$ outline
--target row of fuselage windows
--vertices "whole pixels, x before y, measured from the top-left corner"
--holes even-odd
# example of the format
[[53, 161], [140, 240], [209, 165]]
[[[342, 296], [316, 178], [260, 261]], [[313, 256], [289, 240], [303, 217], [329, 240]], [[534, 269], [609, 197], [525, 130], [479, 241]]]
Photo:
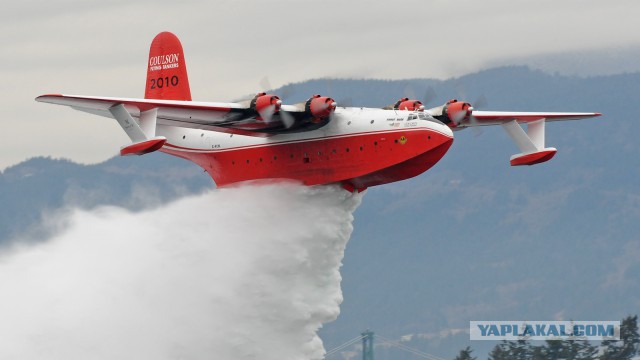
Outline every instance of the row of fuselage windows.
[[[303, 163], [310, 163], [310, 157], [308, 152], [304, 152], [302, 156]], [[276, 161], [281, 158], [276, 155], [272, 156], [272, 161]], [[332, 149], [331, 154], [335, 155], [339, 152], [337, 149]], [[258, 163], [262, 163], [266, 160], [262, 157], [258, 158]], [[290, 159], [294, 159], [297, 157], [292, 152], [289, 156]], [[324, 152], [320, 151], [316, 151], [317, 156], [322, 156]], [[358, 151], [365, 151], [365, 146], [360, 146]], [[351, 153], [351, 148], [345, 148], [345, 153]], [[231, 165], [235, 165], [239, 162], [233, 160]], [[245, 162], [246, 164], [250, 164], [251, 160], [247, 159]], [[378, 146], [378, 142], [376, 140], [373, 144], [374, 146]], [[396, 138], [395, 143], [397, 143], [400, 141]]]

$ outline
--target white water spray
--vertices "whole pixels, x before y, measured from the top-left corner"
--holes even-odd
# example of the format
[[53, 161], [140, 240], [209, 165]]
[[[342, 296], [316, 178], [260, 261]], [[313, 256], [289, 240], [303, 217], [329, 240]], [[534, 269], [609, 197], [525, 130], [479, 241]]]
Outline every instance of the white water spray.
[[66, 220], [67, 229], [45, 242], [0, 254], [0, 358], [24, 359], [320, 359], [325, 351], [316, 333], [318, 328], [337, 317], [342, 299], [339, 269], [352, 228], [353, 212], [360, 202], [362, 195], [352, 195], [337, 187], [308, 187], [286, 184], [217, 190], [201, 196], [183, 199], [159, 209], [134, 214], [120, 208], [104, 208], [90, 212], [74, 211]]

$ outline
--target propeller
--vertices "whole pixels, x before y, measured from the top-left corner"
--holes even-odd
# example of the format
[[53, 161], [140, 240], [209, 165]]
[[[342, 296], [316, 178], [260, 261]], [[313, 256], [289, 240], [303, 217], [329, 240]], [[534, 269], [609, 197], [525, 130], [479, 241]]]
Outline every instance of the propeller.
[[[292, 86], [284, 86], [280, 92], [279, 98], [280, 98], [277, 108], [277, 110], [271, 110], [271, 107], [267, 108], [271, 111], [271, 117], [276, 112], [278, 112], [279, 117], [283, 125], [288, 129], [292, 127], [295, 123], [295, 117], [290, 113], [284, 110], [279, 109], [283, 101], [289, 98], [293, 95]], [[259, 84], [262, 89], [266, 91], [272, 91], [273, 87], [268, 76], [264, 76], [260, 81]], [[269, 121], [272, 119], [269, 117]]]
[[286, 111], [280, 111], [279, 114], [280, 117], [282, 122], [287, 129], [292, 127], [295, 123], [295, 118], [291, 114]]
[[[474, 105], [471, 109], [471, 114], [469, 118], [469, 123], [473, 125], [477, 124], [476, 123], [476, 119], [473, 115], [473, 110], [480, 110], [488, 106], [488, 102], [486, 96], [482, 93], [476, 100], [473, 104]], [[475, 138], [482, 136], [484, 134], [484, 130], [478, 126], [472, 126], [471, 128]]]
[[272, 87], [269, 79], [268, 76], [264, 76], [259, 82], [260, 87], [263, 91], [268, 92], [272, 91], [273, 88]]
[[[259, 82], [259, 85], [262, 90], [266, 92], [273, 92], [274, 89], [272, 85], [268, 76], [264, 76]], [[290, 86], [284, 85], [286, 86], [282, 86], [280, 91], [279, 92], [279, 98], [285, 101], [293, 95], [292, 87]]]
[[425, 92], [424, 96], [422, 101], [425, 105], [433, 101], [434, 101], [437, 96], [437, 94], [431, 85], [429, 85]]
[[[269, 93], [273, 92], [273, 87], [268, 76], [264, 76], [258, 83], [258, 86], [261, 92]], [[283, 86], [280, 92], [279, 97], [280, 99], [285, 100], [291, 96], [293, 92], [290, 86]], [[252, 100], [255, 97], [256, 93], [251, 93], [242, 96], [231, 101], [237, 103], [241, 103]]]
[[403, 90], [404, 97], [410, 99], [416, 99], [416, 95], [415, 90], [411, 84], [412, 83], [406, 83]]
[[436, 92], [431, 85], [428, 86], [421, 100], [416, 100], [416, 93], [412, 84], [410, 83], [406, 83], [403, 90], [403, 94], [404, 96], [393, 105], [389, 105], [383, 108], [386, 109], [392, 109], [396, 108], [407, 109], [411, 110], [414, 109], [421, 111], [425, 109], [425, 105], [433, 101], [437, 96]]
[[279, 106], [281, 105], [281, 100], [278, 100], [276, 104], [270, 105], [258, 110], [258, 113], [265, 123], [270, 123], [274, 114], [279, 110]]
[[[474, 109], [481, 109], [487, 107], [488, 103], [486, 96], [482, 93], [471, 103]], [[458, 95], [458, 99], [464, 100], [468, 99], [467, 94], [466, 87], [461, 81], [457, 81], [454, 86]]]
[[337, 102], [333, 99], [327, 96], [322, 96], [317, 94], [310, 97], [304, 104], [306, 112], [312, 116], [314, 122], [318, 122], [328, 117], [333, 113], [337, 106]]
[[[337, 79], [331, 78], [324, 78], [326, 93], [332, 95], [334, 94], [334, 90], [333, 92], [334, 86], [334, 81]], [[344, 98], [340, 98], [336, 101], [336, 105], [340, 103], [340, 107], [346, 108], [347, 107], [351, 107], [353, 103], [353, 99], [350, 97], [342, 97]]]
[[259, 92], [261, 93], [256, 94], [249, 104], [249, 108], [256, 112], [258, 115], [258, 119], [266, 123], [270, 123], [274, 114], [280, 111], [281, 106], [282, 102], [278, 96], [264, 92]]
[[416, 95], [416, 92], [414, 88], [411, 83], [407, 83], [404, 88], [404, 97], [411, 99], [417, 99], [421, 101], [425, 105], [434, 101], [437, 96], [437, 94], [434, 89], [430, 84], [426, 89], [422, 97], [418, 99]]
[[[476, 120], [473, 114], [473, 110], [480, 110], [488, 106], [488, 101], [484, 93], [482, 93], [472, 102], [471, 113], [469, 117], [469, 123], [472, 125], [476, 125]], [[467, 98], [467, 94], [466, 87], [460, 80], [454, 84], [454, 86], [460, 98], [465, 99]], [[473, 132], [475, 137], [481, 136], [485, 132], [481, 128], [477, 126], [471, 126]]]
[[475, 109], [482, 109], [487, 107], [488, 103], [486, 96], [483, 94], [482, 94], [471, 104], [473, 104]]

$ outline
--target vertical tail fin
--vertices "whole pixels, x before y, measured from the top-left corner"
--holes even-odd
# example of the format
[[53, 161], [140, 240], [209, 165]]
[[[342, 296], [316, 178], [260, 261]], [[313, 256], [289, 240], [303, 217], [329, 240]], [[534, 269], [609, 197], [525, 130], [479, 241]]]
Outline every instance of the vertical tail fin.
[[183, 49], [179, 40], [173, 33], [167, 32], [162, 32], [155, 37], [150, 47], [145, 95], [146, 99], [180, 100], [191, 101], [191, 97]]

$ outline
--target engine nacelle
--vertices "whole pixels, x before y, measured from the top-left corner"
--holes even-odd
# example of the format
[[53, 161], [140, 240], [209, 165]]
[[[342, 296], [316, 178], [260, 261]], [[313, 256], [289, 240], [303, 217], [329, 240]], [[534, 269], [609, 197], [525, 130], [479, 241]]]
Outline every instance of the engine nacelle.
[[396, 110], [404, 110], [413, 111], [417, 110], [419, 111], [423, 111], [425, 107], [424, 106], [421, 101], [417, 100], [413, 100], [405, 97], [406, 98], [402, 98], [397, 101], [393, 108]]
[[276, 113], [280, 110], [282, 102], [278, 96], [272, 94], [268, 94], [264, 92], [260, 92], [253, 98], [250, 104], [250, 108], [258, 113], [258, 120], [269, 121], [272, 115]]
[[442, 122], [453, 128], [457, 126], [465, 120], [469, 119], [473, 109], [471, 104], [454, 99], [450, 100], [444, 105], [442, 114], [445, 120], [449, 120]]
[[319, 121], [324, 119], [331, 115], [331, 114], [336, 108], [337, 104], [332, 98], [324, 96], [318, 95], [314, 95], [308, 99], [305, 104], [305, 111], [311, 115], [315, 120]]

